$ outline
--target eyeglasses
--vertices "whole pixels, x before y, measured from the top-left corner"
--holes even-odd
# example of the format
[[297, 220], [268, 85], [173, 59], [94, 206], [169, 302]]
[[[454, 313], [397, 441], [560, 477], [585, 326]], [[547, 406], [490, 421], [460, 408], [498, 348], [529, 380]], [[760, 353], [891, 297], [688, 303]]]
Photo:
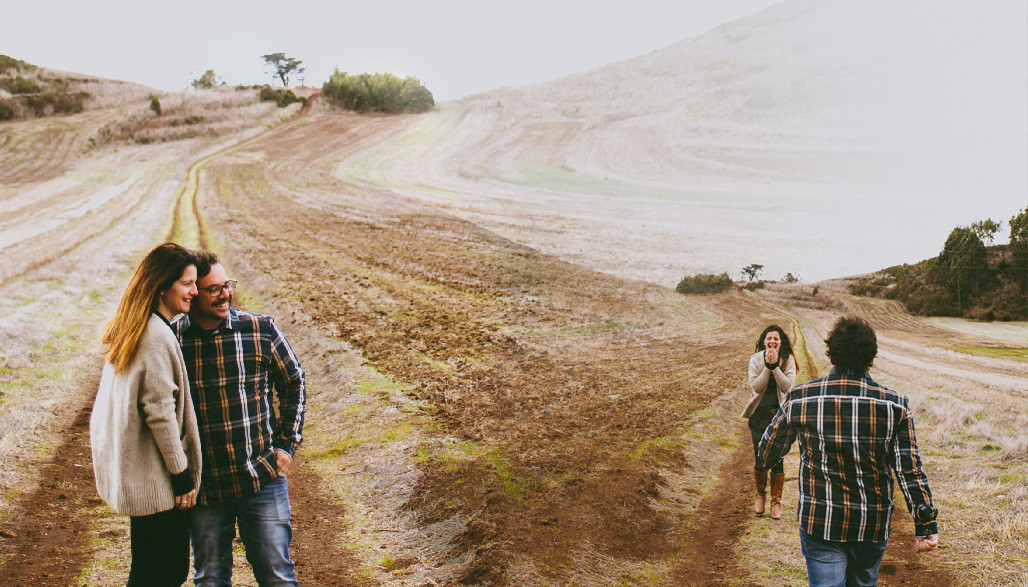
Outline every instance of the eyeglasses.
[[223, 289], [228, 290], [230, 294], [234, 292], [237, 284], [237, 280], [228, 280], [222, 284], [217, 284], [204, 287], [198, 287], [198, 290], [206, 293], [213, 297], [219, 296], [222, 292]]

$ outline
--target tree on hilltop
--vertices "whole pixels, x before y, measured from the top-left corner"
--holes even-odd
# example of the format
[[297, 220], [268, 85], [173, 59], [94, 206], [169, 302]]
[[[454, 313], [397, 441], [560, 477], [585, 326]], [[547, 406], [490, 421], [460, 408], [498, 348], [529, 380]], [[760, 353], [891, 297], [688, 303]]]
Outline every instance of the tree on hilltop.
[[1023, 274], [1028, 271], [1028, 207], [1027, 207], [1010, 218], [1009, 223], [1010, 231], [1009, 235], [1011, 248], [1013, 253], [1014, 267], [1016, 272], [1021, 272], [1019, 281], [1022, 291], [1028, 288], [1028, 275]]
[[279, 52], [261, 56], [267, 65], [275, 70], [271, 77], [278, 77], [282, 82], [283, 86], [289, 86], [289, 76], [293, 73], [301, 73], [306, 70], [302, 65], [302, 61], [294, 58], [288, 57], [283, 52]]
[[224, 85], [223, 81], [218, 80], [216, 75], [213, 69], [208, 69], [205, 73], [198, 78], [192, 81], [191, 84], [193, 88], [202, 89], [210, 89], [218, 85]]
[[755, 280], [759, 274], [759, 273], [764, 267], [763, 265], [754, 263], [747, 266], [742, 269], [743, 274], [747, 276], [749, 281]]
[[970, 225], [970, 229], [986, 244], [992, 245], [995, 234], [999, 231], [1002, 226], [1002, 222], [996, 222], [989, 218], [988, 219], [975, 222]]
[[987, 268], [987, 251], [985, 245], [972, 229], [964, 227], [958, 227], [953, 229], [946, 241], [943, 250], [937, 258], [937, 265], [941, 271], [945, 285], [957, 303], [959, 309], [969, 295], [978, 293], [982, 286]]

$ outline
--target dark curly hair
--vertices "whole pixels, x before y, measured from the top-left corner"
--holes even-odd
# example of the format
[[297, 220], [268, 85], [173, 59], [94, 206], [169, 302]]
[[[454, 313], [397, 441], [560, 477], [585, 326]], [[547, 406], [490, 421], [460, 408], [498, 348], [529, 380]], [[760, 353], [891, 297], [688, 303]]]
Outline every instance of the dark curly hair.
[[206, 276], [210, 273], [212, 266], [220, 263], [218, 256], [214, 253], [208, 250], [195, 250], [197, 273], [197, 278], [200, 279]]
[[877, 339], [874, 331], [868, 323], [861, 318], [850, 316], [839, 317], [825, 341], [827, 346], [827, 354], [834, 366], [841, 370], [856, 374], [863, 374], [869, 369], [877, 353]]
[[790, 340], [783, 328], [776, 324], [772, 324], [762, 331], [755, 345], [755, 351], [759, 352], [765, 350], [765, 338], [769, 332], [774, 331], [778, 333], [781, 340], [781, 345], [779, 351], [779, 361], [784, 369], [788, 362], [788, 358], [793, 354], [793, 351]]

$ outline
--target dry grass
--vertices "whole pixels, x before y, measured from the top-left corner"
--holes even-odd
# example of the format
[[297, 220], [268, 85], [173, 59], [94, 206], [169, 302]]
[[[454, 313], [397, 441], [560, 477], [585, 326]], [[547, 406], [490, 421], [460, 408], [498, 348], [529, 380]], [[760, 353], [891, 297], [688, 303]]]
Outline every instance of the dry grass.
[[[1028, 494], [1028, 396], [1024, 388], [1025, 375], [997, 373], [984, 374], [963, 355], [940, 349], [913, 349], [892, 343], [909, 354], [897, 356], [887, 352], [878, 360], [883, 382], [908, 395], [914, 408], [922, 456], [940, 511], [940, 533], [946, 547], [942, 559], [961, 568], [959, 575], [972, 584], [985, 577], [990, 585], [1024, 585], [1028, 577]], [[988, 359], [997, 366], [1002, 366], [1005, 360]]]
[[273, 102], [260, 102], [256, 89], [213, 88], [204, 90], [190, 89], [176, 93], [160, 95], [161, 114], [157, 115], [151, 108], [149, 98], [123, 110], [117, 118], [100, 127], [90, 140], [90, 146], [94, 148], [125, 142], [145, 144], [196, 138], [216, 138], [259, 129], [293, 115], [300, 109], [300, 103], [279, 109]]
[[368, 573], [381, 582], [396, 585], [445, 584], [472, 559], [451, 554], [454, 538], [464, 531], [467, 521], [459, 516], [429, 524], [420, 523], [414, 512], [406, 508], [419, 478], [418, 463], [435, 456], [446, 455], [446, 459], [474, 458], [477, 449], [438, 433], [422, 402], [407, 396], [405, 387], [363, 363], [363, 358], [324, 328], [305, 317], [281, 283], [273, 283], [268, 276], [249, 270], [242, 255], [233, 255], [230, 247], [223, 257], [231, 260], [233, 274], [240, 275], [249, 286], [251, 299], [261, 298], [262, 310], [278, 318], [306, 367], [308, 388], [308, 413], [303, 450], [304, 465], [316, 471], [332, 501], [346, 505], [344, 517], [339, 523], [338, 544], [356, 555]]

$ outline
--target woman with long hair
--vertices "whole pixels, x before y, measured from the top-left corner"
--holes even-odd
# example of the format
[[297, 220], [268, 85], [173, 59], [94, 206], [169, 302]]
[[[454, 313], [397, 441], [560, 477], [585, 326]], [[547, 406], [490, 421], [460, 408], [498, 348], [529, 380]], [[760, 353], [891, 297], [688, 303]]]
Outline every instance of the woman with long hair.
[[118, 513], [130, 516], [131, 565], [128, 586], [178, 586], [186, 581], [189, 568], [189, 509], [195, 504], [201, 469], [200, 442], [183, 355], [169, 322], [175, 315], [187, 312], [196, 294], [196, 254], [174, 243], [165, 243], [150, 251], [137, 268], [123, 294], [113, 319], [106, 325], [101, 339], [106, 361], [90, 420], [90, 433], [96, 485], [99, 495]]
[[[748, 377], [751, 393], [751, 397], [742, 415], [748, 422], [756, 461], [757, 448], [765, 430], [784, 401], [786, 393], [794, 384], [796, 373], [796, 364], [790, 340], [784, 330], [775, 323], [764, 329], [756, 343], [756, 352], [749, 358]], [[784, 464], [780, 461], [771, 468], [771, 490], [770, 517], [778, 520], [781, 516], [781, 499], [784, 483]], [[758, 515], [764, 515], [768, 472], [753, 468], [756, 493], [754, 512]]]

